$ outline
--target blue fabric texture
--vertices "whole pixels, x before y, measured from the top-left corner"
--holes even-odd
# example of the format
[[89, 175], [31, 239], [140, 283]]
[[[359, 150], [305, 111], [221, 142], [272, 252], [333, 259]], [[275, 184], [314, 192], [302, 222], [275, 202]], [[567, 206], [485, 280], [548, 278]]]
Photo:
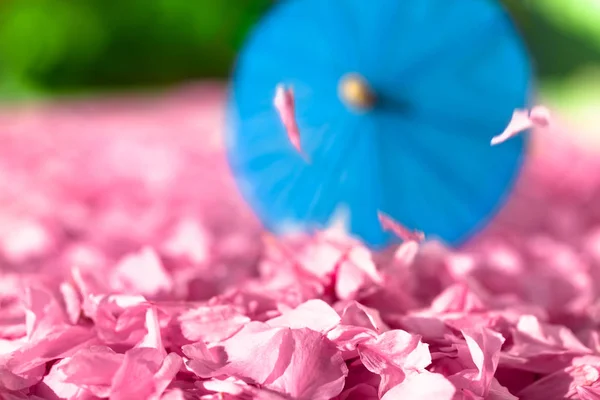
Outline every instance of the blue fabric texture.
[[[521, 168], [529, 137], [523, 134], [495, 147], [489, 141], [504, 130], [516, 108], [527, 107], [533, 80], [529, 55], [508, 15], [495, 0], [291, 0], [279, 2], [252, 33], [237, 62], [228, 101], [226, 145], [230, 166], [243, 196], [267, 228], [276, 234], [295, 229], [308, 232], [326, 227], [339, 209], [347, 210], [349, 231], [375, 249], [389, 244], [396, 239], [380, 227], [376, 211], [382, 211], [405, 226], [452, 245], [460, 245], [485, 226], [506, 201]], [[302, 145], [311, 162], [307, 164], [291, 145], [272, 100], [279, 83], [293, 87]], [[339, 80], [348, 73], [357, 73], [366, 80], [377, 98], [374, 108], [361, 112], [347, 107], [338, 94]]]

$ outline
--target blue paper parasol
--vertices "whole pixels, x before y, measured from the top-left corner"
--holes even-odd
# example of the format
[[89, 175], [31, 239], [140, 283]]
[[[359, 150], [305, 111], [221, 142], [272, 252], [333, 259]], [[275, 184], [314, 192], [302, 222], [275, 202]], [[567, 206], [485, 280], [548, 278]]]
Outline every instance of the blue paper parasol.
[[[457, 246], [482, 228], [501, 206], [519, 172], [527, 143], [527, 135], [518, 136], [499, 146], [490, 147], [490, 139], [504, 130], [515, 108], [526, 107], [532, 78], [528, 55], [511, 22], [496, 0], [287, 0], [274, 7], [251, 36], [237, 63], [228, 108], [227, 152], [232, 169], [242, 194], [269, 230], [278, 233], [290, 228], [308, 231], [325, 228], [340, 209], [346, 209], [350, 231], [375, 248], [391, 243], [393, 237], [382, 230], [376, 214], [381, 211], [408, 227]], [[278, 83], [294, 88], [296, 113], [303, 148], [309, 159], [309, 164], [292, 146], [272, 101]]]

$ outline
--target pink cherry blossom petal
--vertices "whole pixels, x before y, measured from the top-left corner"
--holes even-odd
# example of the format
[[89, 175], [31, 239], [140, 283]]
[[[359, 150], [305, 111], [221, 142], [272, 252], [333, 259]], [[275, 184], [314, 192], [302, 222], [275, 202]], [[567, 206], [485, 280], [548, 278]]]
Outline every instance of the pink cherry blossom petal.
[[351, 301], [349, 302], [342, 302], [339, 306], [343, 305], [340, 323], [349, 326], [354, 326], [367, 328], [372, 330], [377, 333], [389, 330], [389, 329], [381, 317], [378, 311], [369, 307], [367, 307], [355, 301]]
[[171, 383], [184, 364], [181, 357], [174, 353], [169, 353], [164, 359], [158, 371], [154, 375], [153, 380], [155, 388], [153, 395], [151, 398], [156, 399], [160, 398], [162, 394]]
[[60, 389], [63, 384], [69, 386], [74, 386], [84, 393], [88, 392], [100, 397], [108, 397], [111, 390], [111, 382], [116, 372], [120, 367], [123, 361], [124, 356], [113, 351], [109, 348], [102, 346], [95, 346], [89, 348], [80, 350], [71, 357], [64, 359], [53, 367], [54, 373], [56, 375], [54, 389]]
[[295, 103], [293, 91], [290, 87], [286, 89], [283, 85], [277, 85], [274, 100], [274, 105], [285, 128], [289, 139], [294, 148], [302, 155], [303, 155], [300, 132], [296, 121], [295, 110]]
[[272, 328], [265, 324], [251, 323], [223, 344], [223, 349], [227, 356], [227, 364], [214, 374], [223, 374], [248, 379], [267, 388], [296, 398], [329, 399], [339, 394], [342, 390], [347, 369], [342, 357], [335, 345], [319, 333], [308, 329]]
[[491, 142], [492, 145], [496, 145], [501, 143], [507, 140], [523, 131], [530, 129], [534, 125], [530, 118], [528, 110], [515, 110], [513, 114], [512, 118], [505, 130], [499, 135], [494, 137]]
[[121, 260], [114, 270], [110, 281], [113, 288], [120, 291], [139, 294], [150, 297], [156, 296], [162, 293], [167, 293], [171, 291], [173, 287], [172, 277], [166, 272], [160, 260], [154, 251], [148, 248], [144, 248], [140, 253], [127, 256]]
[[522, 315], [513, 331], [513, 345], [503, 356], [503, 364], [517, 366], [522, 369], [535, 372], [550, 373], [566, 367], [574, 357], [581, 356], [592, 353], [590, 349], [583, 345], [579, 340], [568, 328], [540, 322], [538, 318], [530, 315]]
[[494, 145], [500, 144], [522, 132], [535, 127], [547, 127], [550, 123], [551, 118], [549, 110], [542, 106], [537, 106], [530, 110], [515, 110], [511, 120], [505, 131], [492, 139], [491, 144]]
[[338, 265], [336, 273], [334, 274], [335, 282], [335, 292], [338, 298], [344, 300], [351, 300], [357, 298], [360, 292], [367, 287], [383, 283], [383, 278], [377, 269], [373, 261], [370, 253], [366, 248], [357, 246], [349, 249]]
[[46, 335], [50, 331], [57, 326], [63, 325], [67, 323], [67, 315], [54, 295], [50, 291], [34, 287], [29, 287], [26, 291], [25, 299], [27, 335], [30, 340], [35, 340]]
[[195, 342], [201, 340], [208, 342], [216, 342], [227, 339], [240, 330], [246, 323], [250, 322], [250, 318], [242, 314], [238, 308], [230, 305], [213, 305], [211, 306], [204, 305], [189, 309], [177, 316], [177, 322], [184, 337], [191, 342]]
[[62, 295], [68, 317], [71, 324], [77, 324], [78, 321], [81, 315], [82, 309], [81, 299], [79, 294], [75, 288], [70, 283], [64, 282], [60, 286], [60, 291]]
[[268, 385], [271, 389], [288, 394], [294, 398], [306, 398], [327, 400], [334, 397], [342, 391], [345, 378], [348, 372], [347, 368], [336, 346], [319, 333], [306, 329], [291, 329], [290, 333], [294, 344], [294, 351], [288, 367], [283, 374], [272, 383]]
[[182, 351], [189, 359], [186, 363], [186, 367], [201, 378], [208, 378], [214, 375], [214, 373], [225, 365], [227, 361], [227, 359], [220, 360], [218, 355], [212, 352], [202, 341], [192, 344], [183, 346]]
[[31, 370], [43, 366], [50, 361], [67, 357], [76, 352], [77, 350], [88, 346], [96, 341], [93, 331], [82, 327], [68, 327], [64, 328], [58, 328], [49, 332], [42, 338], [36, 341], [28, 343], [9, 355], [7, 359], [6, 367], [15, 374], [21, 374], [26, 373]]
[[146, 334], [142, 340], [137, 346], [141, 348], [145, 347], [152, 348], [157, 350], [164, 356], [166, 356], [166, 352], [164, 348], [161, 333], [160, 323], [157, 310], [153, 307], [151, 307], [146, 310], [145, 319]]
[[498, 333], [486, 328], [471, 328], [462, 331], [470, 356], [472, 364], [475, 368], [471, 370], [468, 366], [468, 361], [465, 369], [458, 373], [449, 377], [450, 381], [460, 390], [467, 390], [474, 395], [483, 398], [488, 396], [499, 361], [501, 348], [505, 341], [504, 337]]
[[289, 397], [267, 389], [262, 388], [258, 388], [248, 385], [242, 381], [232, 379], [222, 380], [213, 379], [201, 383], [201, 386], [205, 389], [211, 391], [218, 392], [220, 397], [227, 398], [222, 395], [225, 394], [235, 396], [231, 398], [237, 398], [257, 400], [289, 400]]
[[600, 370], [595, 366], [584, 364], [582, 365], [573, 365], [549, 375], [535, 382], [521, 391], [518, 397], [528, 400], [532, 400], [546, 398], [574, 398], [582, 388], [597, 389], [600, 385]]
[[358, 351], [362, 362], [368, 370], [381, 376], [381, 381], [379, 392], [381, 396], [393, 387], [402, 382], [408, 374], [422, 372], [431, 362], [431, 357], [427, 344], [422, 343], [420, 336], [416, 336], [401, 330], [391, 330], [384, 333], [359, 344]]
[[391, 388], [381, 399], [384, 400], [402, 399], [427, 400], [433, 399], [440, 400], [450, 400], [454, 399], [456, 389], [448, 379], [441, 375], [425, 371], [420, 373], [408, 375], [403, 382]]
[[42, 383], [37, 386], [36, 390], [36, 394], [42, 396], [42, 398], [50, 400], [66, 399], [81, 400], [86, 400], [95, 395], [93, 393], [76, 384], [65, 382], [65, 374], [59, 369], [65, 364], [69, 362], [71, 358], [64, 358], [52, 366], [49, 372], [44, 377]]
[[600, 387], [596, 387], [594, 388], [578, 386], [579, 387], [576, 387], [577, 396], [578, 394], [580, 400], [600, 400]]
[[126, 353], [122, 364], [113, 377], [111, 387], [111, 399], [131, 399], [136, 398], [159, 399], [162, 394], [168, 385], [176, 375], [182, 365], [181, 357], [172, 353], [164, 357], [158, 349], [148, 348], [135, 348]]
[[487, 399], [492, 400], [519, 400], [519, 398], [511, 393], [508, 389], [500, 384], [495, 377], [492, 381], [488, 392]]
[[529, 116], [534, 125], [544, 127], [548, 126], [551, 122], [551, 113], [549, 109], [543, 106], [536, 106], [531, 109]]
[[378, 212], [378, 216], [380, 223], [382, 227], [385, 231], [390, 231], [396, 235], [396, 236], [404, 241], [410, 241], [421, 242], [426, 238], [422, 232], [412, 231], [395, 221], [389, 216], [382, 212]]
[[308, 328], [315, 331], [325, 334], [339, 324], [341, 319], [334, 309], [321, 300], [309, 300], [293, 310], [289, 311], [278, 317], [267, 321], [268, 325], [274, 327], [288, 327], [294, 329]]
[[433, 301], [430, 307], [431, 311], [438, 313], [457, 312], [474, 312], [481, 311], [485, 309], [483, 301], [470, 290], [467, 284], [455, 284], [457, 285], [450, 286]]

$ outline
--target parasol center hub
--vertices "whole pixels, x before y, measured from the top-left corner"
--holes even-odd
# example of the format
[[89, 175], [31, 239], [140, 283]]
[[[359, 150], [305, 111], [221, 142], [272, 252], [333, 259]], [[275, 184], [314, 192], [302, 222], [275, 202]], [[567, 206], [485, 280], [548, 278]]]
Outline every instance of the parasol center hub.
[[352, 73], [342, 76], [339, 82], [339, 95], [342, 101], [349, 107], [360, 110], [366, 110], [373, 107], [376, 99], [374, 94], [368, 83], [361, 75]]

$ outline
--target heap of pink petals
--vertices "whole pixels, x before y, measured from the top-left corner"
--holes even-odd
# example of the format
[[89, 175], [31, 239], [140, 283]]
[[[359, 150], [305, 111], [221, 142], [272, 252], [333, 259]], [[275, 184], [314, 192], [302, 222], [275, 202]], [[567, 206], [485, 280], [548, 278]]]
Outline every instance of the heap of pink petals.
[[310, 237], [297, 236], [277, 239], [264, 235], [236, 194], [220, 148], [222, 88], [205, 86], [154, 99], [136, 99], [4, 109], [0, 116], [0, 399], [254, 399], [343, 400], [600, 399], [600, 165], [596, 157], [573, 148], [551, 131], [539, 136], [513, 198], [491, 227], [462, 249], [453, 251], [436, 242], [408, 242], [385, 253], [373, 254], [358, 241], [332, 229]]

